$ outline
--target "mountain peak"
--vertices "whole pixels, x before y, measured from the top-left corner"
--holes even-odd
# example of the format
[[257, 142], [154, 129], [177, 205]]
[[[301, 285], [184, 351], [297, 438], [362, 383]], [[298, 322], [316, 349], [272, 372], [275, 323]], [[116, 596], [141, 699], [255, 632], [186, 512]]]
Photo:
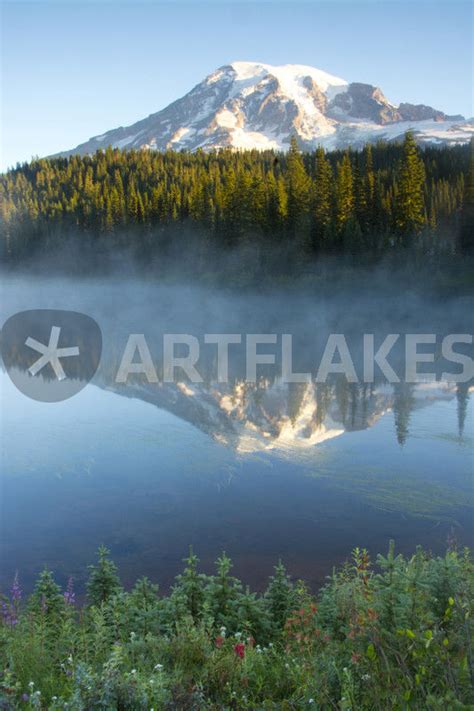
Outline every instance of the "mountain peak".
[[398, 107], [389, 102], [379, 87], [363, 83], [352, 83], [314, 67], [296, 64], [277, 65], [239, 60], [223, 66], [210, 74], [187, 94], [160, 111], [126, 128], [113, 129], [59, 155], [87, 154], [111, 145], [117, 148], [211, 150], [222, 148], [287, 150], [292, 135], [296, 135], [302, 148], [313, 149], [320, 145], [329, 149], [359, 146], [380, 139], [397, 140], [410, 128], [420, 142], [460, 144], [469, 141], [474, 132], [474, 126], [459, 116], [450, 116], [422, 104], [401, 103]]
[[281, 65], [272, 65], [258, 62], [240, 61], [235, 61], [229, 65], [235, 72], [239, 80], [245, 80], [265, 73], [273, 75], [284, 82], [293, 81], [309, 76], [317, 82], [322, 91], [326, 91], [330, 86], [346, 86], [348, 82], [324, 71], [308, 65], [291, 64]]

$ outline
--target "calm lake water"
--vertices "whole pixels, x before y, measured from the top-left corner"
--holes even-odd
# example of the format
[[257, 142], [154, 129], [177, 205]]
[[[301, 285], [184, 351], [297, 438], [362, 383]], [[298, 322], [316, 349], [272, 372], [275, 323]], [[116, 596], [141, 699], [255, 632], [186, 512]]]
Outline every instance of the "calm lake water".
[[18, 311], [34, 308], [77, 310], [94, 317], [102, 329], [104, 344], [100, 367], [93, 381], [71, 399], [56, 403], [34, 402], [17, 390], [4, 370], [0, 370], [1, 414], [1, 587], [7, 587], [18, 569], [23, 586], [29, 589], [44, 564], [53, 569], [61, 583], [72, 574], [80, 590], [99, 543], [109, 546], [126, 585], [144, 573], [166, 589], [180, 570], [190, 543], [201, 558], [202, 568], [209, 572], [222, 549], [234, 559], [234, 573], [253, 586], [262, 587], [280, 556], [294, 577], [303, 577], [316, 588], [356, 544], [384, 553], [392, 537], [400, 551], [410, 552], [417, 543], [441, 552], [450, 534], [461, 544], [472, 544], [473, 409], [468, 387], [446, 381], [393, 387], [378, 379], [370, 388], [336, 379], [325, 388], [314, 385], [285, 385], [270, 371], [258, 386], [244, 385], [241, 352], [231, 363], [232, 382], [224, 386], [212, 378], [214, 361], [210, 351], [202, 357], [205, 383], [146, 384], [136, 381], [120, 387], [112, 379], [129, 333], [145, 333], [159, 373], [162, 333], [292, 333], [295, 340], [294, 370], [313, 366], [329, 332], [346, 333], [356, 362], [362, 333], [468, 333], [472, 304], [463, 299], [437, 304], [408, 295], [361, 293], [345, 289], [325, 298], [301, 294], [226, 294], [188, 286], [161, 287], [138, 281], [73, 281], [9, 278], [4, 279], [1, 312], [2, 321]]

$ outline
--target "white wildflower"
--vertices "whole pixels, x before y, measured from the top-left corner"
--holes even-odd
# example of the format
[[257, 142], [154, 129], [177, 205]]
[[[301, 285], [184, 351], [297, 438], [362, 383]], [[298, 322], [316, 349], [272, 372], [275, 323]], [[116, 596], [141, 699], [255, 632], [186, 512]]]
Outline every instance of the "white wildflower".
[[161, 671], [163, 669], [163, 665], [159, 663], [158, 663], [154, 666], [154, 670], [157, 671]]
[[132, 669], [130, 673], [132, 674], [136, 674], [136, 669]]

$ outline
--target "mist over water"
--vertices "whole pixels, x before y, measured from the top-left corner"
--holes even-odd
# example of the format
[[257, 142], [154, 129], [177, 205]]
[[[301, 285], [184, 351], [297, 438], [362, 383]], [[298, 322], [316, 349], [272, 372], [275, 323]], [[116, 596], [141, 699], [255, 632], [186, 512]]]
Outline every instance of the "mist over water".
[[[355, 544], [382, 551], [393, 536], [401, 550], [411, 551], [417, 542], [440, 551], [452, 530], [461, 544], [471, 542], [472, 410], [468, 384], [449, 382], [389, 385], [377, 371], [374, 384], [350, 383], [336, 376], [324, 384], [282, 383], [279, 372], [282, 333], [293, 336], [293, 370], [315, 372], [330, 333], [345, 335], [358, 374], [362, 368], [362, 334], [373, 333], [377, 345], [389, 334], [436, 333], [437, 345], [424, 349], [435, 353], [434, 369], [438, 375], [447, 369], [438, 349], [444, 335], [472, 332], [472, 298], [464, 297], [435, 298], [432, 291], [405, 287], [386, 269], [344, 277], [339, 269], [331, 282], [327, 266], [325, 289], [279, 287], [224, 289], [190, 283], [159, 284], [153, 277], [124, 275], [72, 278], [9, 274], [2, 279], [1, 322], [27, 309], [57, 309], [81, 312], [95, 319], [102, 331], [103, 347], [100, 365], [91, 383], [71, 399], [60, 403], [33, 402], [15, 389], [4, 370], [0, 372], [2, 396], [2, 475], [1, 586], [6, 585], [18, 568], [27, 587], [44, 564], [58, 571], [60, 580], [73, 573], [80, 586], [98, 544], [109, 546], [126, 583], [145, 573], [167, 587], [178, 570], [191, 543], [208, 571], [223, 548], [235, 560], [235, 573], [245, 581], [261, 587], [277, 559], [282, 556], [291, 574], [319, 586], [336, 561], [344, 559]], [[198, 369], [204, 381], [195, 385], [182, 376], [172, 383], [163, 383], [163, 334], [195, 335], [201, 345]], [[132, 375], [123, 386], [114, 381], [130, 332], [145, 335], [160, 382], [152, 384]], [[277, 334], [277, 344], [259, 345], [259, 352], [276, 354], [276, 366], [259, 366], [257, 384], [245, 382], [245, 334]], [[203, 344], [205, 334], [242, 334], [242, 344], [229, 347], [229, 383], [217, 383], [216, 346]], [[402, 337], [389, 360], [403, 377], [404, 352]]]

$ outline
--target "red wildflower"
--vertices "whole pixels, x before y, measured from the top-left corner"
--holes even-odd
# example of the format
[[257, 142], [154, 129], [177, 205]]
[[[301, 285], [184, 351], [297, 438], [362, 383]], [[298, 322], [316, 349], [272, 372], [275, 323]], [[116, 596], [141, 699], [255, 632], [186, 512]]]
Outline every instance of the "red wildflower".
[[215, 639], [215, 645], [217, 648], [221, 648], [224, 642], [224, 637], [223, 637], [219, 635]]
[[237, 643], [234, 647], [234, 651], [237, 656], [242, 659], [244, 658], [245, 654], [245, 644], [243, 643]]

